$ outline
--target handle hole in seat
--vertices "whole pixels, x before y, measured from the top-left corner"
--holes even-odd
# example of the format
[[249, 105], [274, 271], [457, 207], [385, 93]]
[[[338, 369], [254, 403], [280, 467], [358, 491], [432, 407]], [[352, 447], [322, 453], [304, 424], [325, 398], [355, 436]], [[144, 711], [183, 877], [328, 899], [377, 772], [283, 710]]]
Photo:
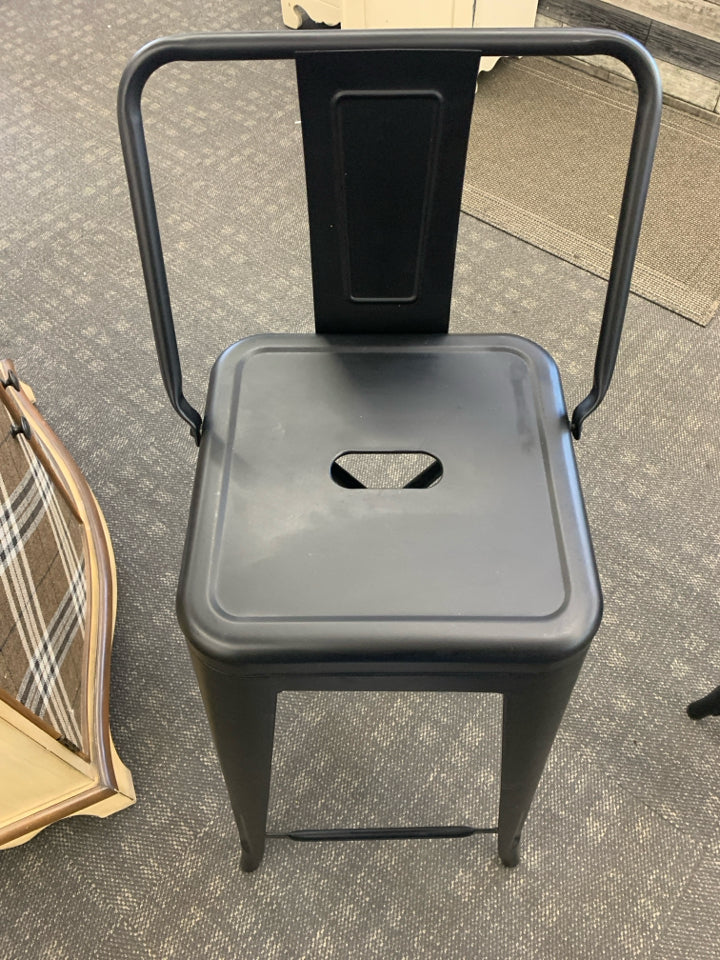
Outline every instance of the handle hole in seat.
[[424, 451], [403, 451], [375, 452], [347, 451], [336, 458], [331, 465], [330, 474], [335, 483], [347, 489], [427, 489], [439, 483], [443, 475], [443, 466], [438, 458]]

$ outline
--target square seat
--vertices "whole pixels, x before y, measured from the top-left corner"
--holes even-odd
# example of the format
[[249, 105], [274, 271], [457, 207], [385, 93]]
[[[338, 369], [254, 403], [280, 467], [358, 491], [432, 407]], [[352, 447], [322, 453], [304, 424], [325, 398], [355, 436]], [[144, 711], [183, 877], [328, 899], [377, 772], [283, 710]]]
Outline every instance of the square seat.
[[[194, 651], [210, 661], [268, 673], [299, 662], [330, 668], [346, 661], [371, 671], [374, 663], [451, 668], [453, 664], [525, 663], [550, 664], [579, 652], [593, 636], [601, 617], [601, 597], [558, 371], [552, 358], [535, 343], [510, 335], [442, 336], [272, 336], [252, 337], [230, 346], [213, 367], [178, 599], [179, 618]], [[344, 454], [428, 454], [438, 461], [443, 476], [429, 488], [354, 488], [340, 485], [330, 472], [334, 461]]]

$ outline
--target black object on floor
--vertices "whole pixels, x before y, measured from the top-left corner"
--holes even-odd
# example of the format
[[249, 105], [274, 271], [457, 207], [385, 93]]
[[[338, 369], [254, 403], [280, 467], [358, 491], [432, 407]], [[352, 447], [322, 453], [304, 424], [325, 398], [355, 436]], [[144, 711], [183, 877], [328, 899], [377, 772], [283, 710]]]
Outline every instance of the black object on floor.
[[480, 828], [464, 825], [452, 825], [448, 826], [367, 828], [343, 828], [316, 830], [310, 829], [293, 830], [282, 833], [268, 833], [265, 839], [289, 839], [300, 842], [355, 841], [398, 839], [446, 839], [463, 838], [479, 834], [497, 834], [497, 828]]
[[687, 708], [688, 715], [693, 719], [700, 719], [711, 715], [716, 716], [720, 716], [720, 685], [704, 697], [697, 700], [689, 704]]
[[[571, 442], [610, 386], [619, 342], [659, 121], [660, 87], [652, 60], [637, 42], [606, 31], [523, 31], [501, 30], [177, 37], [154, 42], [138, 53], [125, 71], [118, 100], [121, 135], [163, 380], [176, 411], [190, 424], [200, 452], [177, 602], [240, 831], [245, 871], [257, 868], [263, 855], [277, 694], [290, 689], [496, 691], [505, 695], [498, 845], [503, 864], [517, 865], [521, 832], [547, 757], [601, 612], [601, 596]], [[607, 53], [625, 61], [639, 80], [638, 110], [591, 392], [568, 419], [555, 362], [532, 342], [507, 335], [447, 336], [462, 176], [479, 54]], [[317, 335], [249, 337], [224, 351], [212, 372], [204, 421], [184, 396], [140, 113], [142, 87], [155, 68], [175, 60], [290, 58], [297, 60], [309, 203]], [[427, 453], [440, 465], [434, 485], [381, 490], [336, 483], [331, 469], [340, 456], [357, 453]]]

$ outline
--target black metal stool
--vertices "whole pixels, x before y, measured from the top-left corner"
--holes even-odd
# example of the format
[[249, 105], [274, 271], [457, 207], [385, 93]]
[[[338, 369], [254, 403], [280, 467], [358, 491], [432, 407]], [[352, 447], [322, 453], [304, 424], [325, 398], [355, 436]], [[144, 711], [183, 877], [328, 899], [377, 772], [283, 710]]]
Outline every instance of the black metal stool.
[[[244, 870], [254, 870], [263, 857], [277, 693], [291, 689], [496, 691], [505, 695], [498, 844], [503, 864], [517, 864], [521, 829], [589, 642], [601, 621], [601, 597], [572, 446], [586, 416], [602, 401], [616, 358], [659, 121], [660, 89], [653, 61], [636, 41], [604, 30], [451, 31], [194, 36], [158, 40], [139, 51], [125, 70], [119, 94], [120, 129], [161, 369], [172, 404], [191, 427], [200, 451], [178, 599], [178, 616], [187, 637], [242, 840]], [[592, 391], [568, 419], [556, 364], [538, 345], [511, 335], [447, 336], [463, 170], [479, 54], [606, 53], [625, 61], [638, 79], [640, 98]], [[309, 205], [317, 335], [251, 337], [226, 349], [213, 368], [204, 421], [184, 397], [140, 112], [142, 86], [153, 71], [169, 61], [292, 58], [297, 62]], [[363, 475], [362, 463], [411, 456], [421, 465], [415, 477]], [[417, 830], [338, 832], [334, 836], [410, 836]], [[424, 835], [455, 835], [465, 828], [435, 828]]]

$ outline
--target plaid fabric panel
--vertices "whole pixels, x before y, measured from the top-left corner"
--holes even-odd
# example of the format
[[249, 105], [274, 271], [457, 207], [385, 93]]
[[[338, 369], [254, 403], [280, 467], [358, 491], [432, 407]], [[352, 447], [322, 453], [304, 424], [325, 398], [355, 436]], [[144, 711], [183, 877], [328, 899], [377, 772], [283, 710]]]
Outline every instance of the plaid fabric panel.
[[0, 687], [74, 744], [83, 748], [82, 725], [86, 586], [82, 528], [53, 486], [47, 474], [23, 436], [12, 437], [9, 411], [0, 406]]

